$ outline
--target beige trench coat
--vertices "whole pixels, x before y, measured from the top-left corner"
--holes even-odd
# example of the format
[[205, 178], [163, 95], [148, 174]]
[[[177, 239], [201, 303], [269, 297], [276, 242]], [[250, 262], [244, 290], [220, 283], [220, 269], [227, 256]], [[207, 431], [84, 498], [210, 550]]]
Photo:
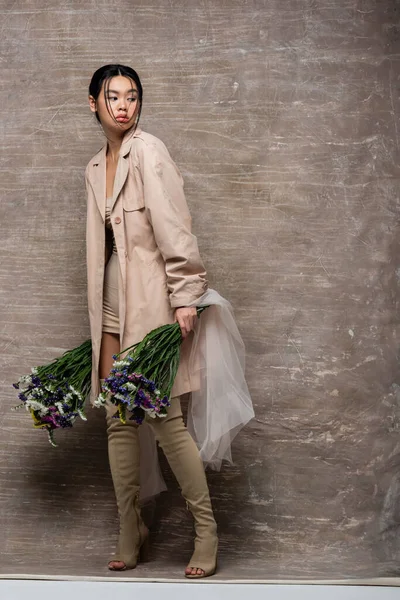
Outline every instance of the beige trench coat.
[[[128, 131], [124, 136], [115, 178], [111, 212], [111, 221], [117, 248], [121, 279], [121, 287], [119, 296], [120, 338], [121, 350], [137, 342], [153, 329], [163, 324], [174, 322], [174, 308], [189, 305], [207, 290], [206, 272], [200, 257], [196, 238], [191, 232], [191, 219], [183, 191], [183, 180], [162, 141], [138, 128], [135, 132]], [[86, 167], [87, 207], [87, 248], [88, 304], [93, 352], [91, 402], [99, 394], [99, 361], [102, 332], [103, 304], [103, 286], [105, 266], [105, 242], [106, 162], [107, 143], [93, 158]], [[190, 335], [182, 345], [180, 365], [171, 396], [181, 395], [192, 389], [188, 366], [191, 341]]]

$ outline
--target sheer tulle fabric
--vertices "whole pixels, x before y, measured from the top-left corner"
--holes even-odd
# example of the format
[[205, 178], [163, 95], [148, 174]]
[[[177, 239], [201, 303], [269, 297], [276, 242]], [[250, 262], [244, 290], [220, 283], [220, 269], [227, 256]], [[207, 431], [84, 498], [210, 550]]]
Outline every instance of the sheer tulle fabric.
[[[187, 426], [199, 449], [203, 462], [215, 470], [220, 470], [223, 459], [232, 464], [231, 445], [233, 440], [242, 427], [248, 423], [254, 416], [253, 406], [245, 379], [245, 352], [244, 345], [235, 321], [231, 304], [214, 290], [210, 289], [190, 306], [210, 306], [201, 315], [196, 327], [189, 363], [189, 368], [192, 381], [192, 392], [188, 410]], [[143, 502], [165, 490], [166, 486], [159, 469], [155, 439], [151, 428], [144, 423], [140, 428], [141, 462], [141, 487], [140, 498]]]
[[254, 415], [251, 399], [245, 379], [245, 348], [234, 318], [231, 304], [214, 290], [210, 289], [193, 304], [193, 306], [210, 306], [201, 315], [196, 328], [189, 364], [189, 369], [194, 384], [189, 407], [187, 426], [198, 446], [203, 462], [215, 470], [220, 470], [223, 459], [232, 464], [231, 443], [240, 430]]

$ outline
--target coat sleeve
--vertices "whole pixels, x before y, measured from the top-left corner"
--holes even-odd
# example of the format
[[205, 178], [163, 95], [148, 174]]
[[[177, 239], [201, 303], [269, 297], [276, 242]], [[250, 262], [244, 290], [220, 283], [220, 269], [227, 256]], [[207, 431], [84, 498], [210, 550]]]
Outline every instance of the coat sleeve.
[[171, 306], [173, 308], [186, 306], [204, 294], [208, 287], [205, 268], [200, 256], [196, 237], [191, 233], [191, 219], [183, 189], [183, 180], [176, 166], [163, 143], [159, 141], [141, 148], [139, 158], [144, 189], [144, 201], [147, 216], [152, 226], [156, 243], [164, 259]]

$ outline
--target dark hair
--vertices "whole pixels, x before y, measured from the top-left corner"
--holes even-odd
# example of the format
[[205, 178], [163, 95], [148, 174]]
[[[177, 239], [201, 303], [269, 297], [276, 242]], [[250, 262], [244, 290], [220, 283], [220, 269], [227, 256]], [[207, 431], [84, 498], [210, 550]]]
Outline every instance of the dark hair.
[[[138, 123], [140, 116], [142, 107], [143, 89], [139, 76], [135, 70], [130, 67], [118, 64], [108, 64], [110, 65], [105, 65], [96, 70], [92, 77], [89, 87], [89, 93], [96, 101], [99, 96], [104, 82], [104, 97], [108, 112], [111, 116], [111, 111], [109, 106], [109, 102], [107, 98], [107, 93], [108, 83], [114, 76], [122, 76], [126, 77], [135, 83], [138, 91], [138, 96], [140, 104], [138, 113], [137, 115], [136, 124]], [[96, 110], [96, 118], [100, 123], [100, 119]]]

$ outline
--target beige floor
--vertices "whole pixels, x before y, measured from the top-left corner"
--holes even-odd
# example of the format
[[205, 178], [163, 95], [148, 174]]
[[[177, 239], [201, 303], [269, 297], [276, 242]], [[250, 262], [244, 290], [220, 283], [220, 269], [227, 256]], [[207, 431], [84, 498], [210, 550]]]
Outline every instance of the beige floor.
[[379, 587], [365, 587], [365, 585], [346, 586], [320, 585], [310, 584], [294, 585], [271, 583], [255, 583], [253, 585], [237, 583], [212, 583], [204, 587], [204, 583], [179, 583], [155, 581], [151, 582], [137, 581], [133, 584], [129, 585], [123, 582], [111, 581], [60, 581], [4, 580], [0, 583], [0, 597], [9, 600], [35, 600], [39, 598], [43, 600], [68, 600], [72, 597], [76, 600], [109, 600], [110, 596], [117, 600], [130, 600], [134, 597], [139, 597], [143, 600], [153, 600], [161, 596], [166, 600], [187, 600], [188, 592], [197, 600], [205, 599], [210, 600], [242, 600], [245, 595], [250, 600], [260, 600], [266, 597], [270, 600], [320, 600], [322, 594], [325, 600], [337, 600], [338, 596], [342, 600], [399, 600], [399, 589], [393, 586]]

